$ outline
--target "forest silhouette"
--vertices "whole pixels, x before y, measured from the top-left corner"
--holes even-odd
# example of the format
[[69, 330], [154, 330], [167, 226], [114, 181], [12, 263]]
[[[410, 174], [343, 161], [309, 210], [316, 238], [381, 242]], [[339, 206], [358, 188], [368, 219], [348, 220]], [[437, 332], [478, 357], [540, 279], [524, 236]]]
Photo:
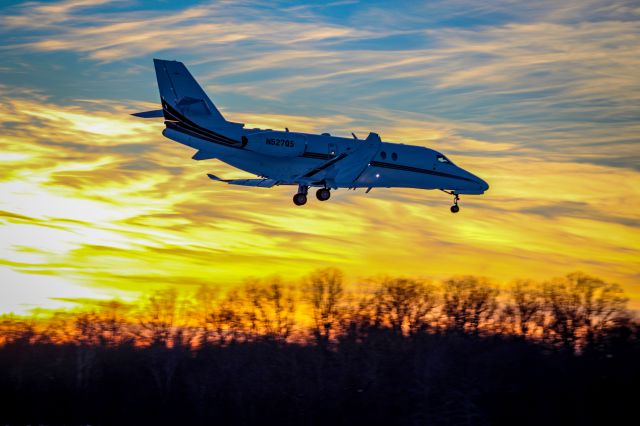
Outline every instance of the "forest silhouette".
[[159, 290], [134, 303], [114, 301], [87, 303], [82, 309], [56, 312], [46, 317], [4, 315], [0, 321], [0, 424], [292, 424], [479, 425], [512, 424], [617, 424], [633, 414], [640, 381], [640, 321], [627, 310], [627, 299], [619, 286], [578, 272], [544, 282], [518, 280], [503, 288], [476, 276], [455, 277], [436, 283], [415, 279], [385, 277], [345, 286], [342, 271], [331, 268], [313, 271], [301, 282], [289, 282], [279, 278], [253, 279], [225, 291], [216, 286], [202, 286], [189, 296], [172, 289]]

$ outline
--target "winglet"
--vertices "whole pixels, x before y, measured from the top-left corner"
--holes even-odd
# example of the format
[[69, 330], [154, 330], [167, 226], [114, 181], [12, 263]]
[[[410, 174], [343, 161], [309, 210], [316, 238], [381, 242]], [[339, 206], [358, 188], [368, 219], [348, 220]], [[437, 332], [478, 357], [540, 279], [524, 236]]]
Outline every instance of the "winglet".
[[212, 174], [207, 174], [207, 176], [212, 180], [217, 181], [221, 181], [225, 182], [223, 181], [226, 181]]

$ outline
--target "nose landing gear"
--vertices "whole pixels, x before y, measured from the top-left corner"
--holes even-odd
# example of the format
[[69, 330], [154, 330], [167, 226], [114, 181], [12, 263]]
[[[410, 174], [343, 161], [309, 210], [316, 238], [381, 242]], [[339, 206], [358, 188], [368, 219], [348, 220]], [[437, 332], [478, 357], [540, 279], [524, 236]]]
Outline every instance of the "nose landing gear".
[[448, 191], [441, 189], [440, 190], [446, 193], [454, 196], [453, 204], [450, 208], [451, 213], [458, 213], [460, 209], [458, 205], [458, 201], [460, 200], [460, 196], [453, 191]]
[[459, 212], [460, 209], [458, 205], [458, 202], [460, 198], [458, 194], [454, 194], [454, 204], [450, 207], [450, 211], [453, 213], [455, 213]]
[[300, 206], [306, 204], [307, 200], [308, 186], [304, 185], [299, 185], [298, 190], [298, 191], [293, 197], [293, 201], [295, 205]]

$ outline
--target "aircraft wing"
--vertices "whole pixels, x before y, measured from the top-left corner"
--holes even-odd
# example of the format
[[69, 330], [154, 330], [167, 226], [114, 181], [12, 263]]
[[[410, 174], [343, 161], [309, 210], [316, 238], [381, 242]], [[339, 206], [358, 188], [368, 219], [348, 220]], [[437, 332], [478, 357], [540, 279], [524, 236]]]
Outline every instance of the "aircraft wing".
[[261, 187], [270, 188], [279, 183], [277, 180], [265, 178], [263, 179], [222, 179], [212, 174], [208, 174], [208, 177], [213, 180], [223, 182], [230, 184], [244, 186]]
[[375, 156], [379, 149], [381, 142], [379, 135], [375, 133], [370, 133], [366, 140], [362, 141], [358, 147], [354, 151], [342, 153], [324, 163], [305, 172], [292, 180], [304, 184], [308, 184], [323, 179], [331, 186], [333, 184], [341, 186], [347, 186], [356, 181], [368, 166], [373, 157]]

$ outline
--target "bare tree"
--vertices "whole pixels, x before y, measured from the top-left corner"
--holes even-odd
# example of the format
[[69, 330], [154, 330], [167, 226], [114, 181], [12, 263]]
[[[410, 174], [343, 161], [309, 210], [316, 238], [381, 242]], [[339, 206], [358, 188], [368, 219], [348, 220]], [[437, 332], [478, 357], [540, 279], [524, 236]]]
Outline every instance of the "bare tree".
[[102, 309], [98, 313], [98, 320], [97, 324], [98, 332], [98, 341], [104, 346], [108, 346], [113, 347], [127, 342], [131, 342], [133, 336], [129, 332], [128, 327], [128, 323], [125, 316], [126, 312], [129, 307], [125, 304], [116, 300], [112, 300], [101, 305]]
[[325, 345], [330, 339], [334, 338], [339, 328], [341, 322], [343, 309], [340, 305], [343, 298], [343, 274], [340, 270], [333, 268], [327, 268], [313, 272], [307, 279], [305, 285], [305, 298], [311, 306], [311, 315], [313, 323], [311, 332], [318, 344]]
[[139, 319], [140, 324], [145, 332], [146, 336], [152, 345], [159, 345], [168, 346], [173, 340], [174, 324], [176, 320], [178, 295], [176, 289], [169, 289], [157, 291], [148, 298], [146, 306], [144, 306]]
[[498, 305], [497, 303], [498, 289], [491, 285], [487, 280], [471, 276], [448, 279], [443, 284], [444, 298], [442, 312], [446, 324], [449, 327], [459, 331], [467, 331], [473, 333], [478, 333], [481, 325], [489, 323], [492, 319]]
[[434, 287], [419, 281], [410, 279], [386, 279], [382, 283], [380, 288], [375, 295], [377, 321], [390, 327], [399, 334], [411, 334], [428, 327], [430, 320], [429, 315], [435, 309], [437, 297]]
[[504, 316], [501, 322], [510, 328], [510, 332], [522, 336], [528, 336], [537, 326], [541, 324], [543, 317], [544, 302], [542, 289], [540, 285], [530, 280], [516, 280], [509, 288], [507, 292], [507, 299], [503, 311]]
[[250, 281], [245, 286], [242, 293], [244, 300], [244, 319], [249, 324], [250, 338], [261, 337], [272, 338], [283, 341], [288, 339], [294, 328], [295, 298], [291, 286], [284, 284], [279, 278], [275, 277], [262, 282], [257, 280]]
[[219, 303], [219, 289], [208, 285], [201, 285], [198, 289], [194, 296], [195, 303], [193, 304], [192, 314], [200, 330], [199, 343], [201, 345], [208, 343], [212, 340], [217, 324], [217, 315]]
[[627, 301], [619, 285], [607, 283], [599, 279], [577, 272], [570, 274], [563, 278], [553, 280], [544, 284], [544, 298], [547, 315], [547, 336], [551, 342], [559, 344], [568, 351], [574, 353], [577, 349], [594, 347], [597, 343], [605, 330], [615, 325], [617, 321], [626, 315], [625, 309]]

